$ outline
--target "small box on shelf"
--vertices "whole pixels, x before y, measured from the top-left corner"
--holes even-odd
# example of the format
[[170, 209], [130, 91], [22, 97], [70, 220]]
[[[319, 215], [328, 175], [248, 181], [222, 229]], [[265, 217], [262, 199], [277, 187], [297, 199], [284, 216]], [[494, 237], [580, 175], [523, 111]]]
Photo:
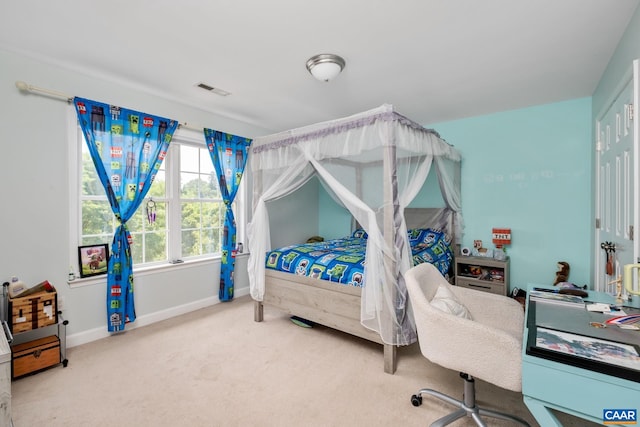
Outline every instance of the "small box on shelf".
[[10, 318], [8, 322], [9, 327], [12, 333], [23, 332], [58, 323], [57, 297], [57, 293], [54, 289], [50, 291], [42, 291], [26, 295], [8, 299], [8, 311]]

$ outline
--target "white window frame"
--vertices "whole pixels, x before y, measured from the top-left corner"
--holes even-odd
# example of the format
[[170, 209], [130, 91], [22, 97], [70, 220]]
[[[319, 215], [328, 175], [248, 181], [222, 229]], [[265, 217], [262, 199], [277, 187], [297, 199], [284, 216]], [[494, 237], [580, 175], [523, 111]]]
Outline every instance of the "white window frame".
[[[168, 260], [134, 265], [134, 272], [138, 274], [173, 268], [183, 268], [193, 264], [205, 262], [219, 262], [221, 257], [220, 253], [193, 256], [182, 260], [181, 253], [181, 217], [179, 144], [183, 143], [200, 148], [206, 148], [204, 133], [189, 128], [179, 127], [175, 132], [164, 162], [166, 182], [167, 222], [167, 244]], [[70, 105], [68, 119], [69, 199], [69, 228], [70, 232], [69, 265], [77, 277], [68, 283], [72, 286], [106, 282], [106, 275], [87, 278], [79, 278], [78, 267], [77, 251], [82, 235], [82, 225], [80, 219], [82, 180], [82, 151], [80, 145], [83, 140], [82, 132], [78, 124], [75, 109]], [[237, 242], [244, 242], [246, 234], [245, 227], [247, 216], [247, 180], [243, 179], [234, 202], [236, 209]]]

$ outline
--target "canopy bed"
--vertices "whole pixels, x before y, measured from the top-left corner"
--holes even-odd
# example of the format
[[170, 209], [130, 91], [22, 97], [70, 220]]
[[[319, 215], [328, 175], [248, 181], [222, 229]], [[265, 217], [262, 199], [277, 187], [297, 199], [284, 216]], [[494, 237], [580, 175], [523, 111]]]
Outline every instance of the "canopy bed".
[[[254, 139], [249, 157], [253, 179], [253, 216], [248, 232], [250, 293], [255, 302], [254, 319], [261, 322], [265, 305], [384, 345], [384, 372], [394, 373], [396, 346], [412, 344], [418, 339], [403, 277], [415, 260], [431, 262], [431, 255], [415, 255], [409, 230], [416, 236], [425, 228], [429, 241], [440, 229], [447, 236], [445, 240], [455, 245], [462, 228], [460, 192], [460, 154], [433, 130], [426, 129], [396, 112], [391, 105], [383, 105], [378, 108], [348, 117]], [[346, 208], [366, 236], [362, 243], [366, 249], [361, 276], [353, 276], [350, 285], [335, 283], [336, 273], [322, 279], [317, 271], [310, 273], [309, 262], [287, 266], [292, 272], [277, 271], [267, 267], [271, 246], [267, 202], [281, 198], [299, 189], [315, 175], [335, 201]], [[422, 188], [431, 170], [437, 174], [442, 206], [431, 208], [410, 204]]]

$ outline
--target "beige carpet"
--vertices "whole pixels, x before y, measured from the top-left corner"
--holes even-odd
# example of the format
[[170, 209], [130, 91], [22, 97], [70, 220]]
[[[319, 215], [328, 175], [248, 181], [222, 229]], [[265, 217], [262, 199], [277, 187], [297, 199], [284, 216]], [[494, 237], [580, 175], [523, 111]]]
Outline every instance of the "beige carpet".
[[[296, 326], [282, 312], [265, 307], [265, 323], [253, 322], [253, 304], [248, 296], [222, 304], [67, 350], [68, 368], [57, 367], [13, 382], [12, 412], [15, 427], [50, 426], [329, 426], [426, 426], [453, 408], [425, 396], [422, 407], [412, 407], [409, 397], [422, 387], [432, 387], [456, 397], [461, 397], [462, 383], [457, 373], [432, 364], [422, 357], [417, 345], [399, 348], [399, 363], [395, 375], [384, 374], [381, 346], [320, 326], [309, 329]], [[508, 410], [537, 425], [523, 403], [521, 394], [503, 390], [477, 380], [478, 403], [502, 410]], [[583, 426], [591, 424], [563, 417], [567, 425]], [[457, 422], [454, 426], [471, 426], [473, 420], [466, 418]], [[488, 420], [489, 425], [506, 426], [507, 422]]]

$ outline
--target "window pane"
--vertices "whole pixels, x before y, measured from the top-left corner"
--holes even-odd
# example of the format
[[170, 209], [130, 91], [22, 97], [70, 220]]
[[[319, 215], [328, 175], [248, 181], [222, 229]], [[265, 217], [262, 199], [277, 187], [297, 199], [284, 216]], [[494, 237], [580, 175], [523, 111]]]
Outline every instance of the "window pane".
[[138, 210], [127, 224], [134, 241], [132, 245], [132, 253], [139, 258], [142, 263], [154, 262], [168, 259], [167, 248], [166, 211], [166, 202], [155, 202], [155, 221], [149, 222], [152, 211], [148, 200], [143, 202]]
[[224, 204], [221, 202], [213, 202], [209, 203], [203, 203], [202, 210], [202, 219], [204, 227], [211, 227], [220, 228], [223, 221], [222, 219], [225, 211]]
[[181, 175], [181, 197], [184, 198], [195, 199], [200, 198], [199, 194], [199, 190], [200, 184], [199, 174], [195, 173], [186, 173], [182, 172]]
[[215, 202], [213, 203], [207, 203], [203, 204], [203, 236], [203, 244], [205, 253], [216, 253], [221, 251], [221, 240], [220, 236], [222, 223], [220, 214], [225, 210], [223, 202]]
[[166, 236], [164, 232], [153, 232], [145, 234], [145, 262], [152, 262], [161, 261], [167, 259], [167, 255], [166, 250], [167, 247], [166, 242]]
[[214, 173], [214, 167], [211, 158], [207, 149], [201, 149], [200, 152], [200, 172], [204, 174], [210, 174]]
[[181, 225], [183, 230], [188, 229], [193, 229], [200, 228], [201, 224], [201, 215], [200, 206], [201, 206], [199, 202], [183, 202], [181, 206], [182, 218]]
[[221, 214], [224, 210], [224, 205], [220, 202], [186, 202], [182, 204], [182, 242], [183, 256], [193, 256], [220, 252], [221, 231], [221, 225], [223, 221]]
[[201, 174], [201, 183], [200, 192], [201, 198], [209, 199], [220, 198], [218, 190], [218, 186], [214, 173], [208, 174]]
[[203, 253], [213, 253], [220, 252], [220, 241], [219, 230], [212, 228], [208, 228], [202, 230], [203, 238]]
[[185, 257], [195, 256], [200, 255], [200, 234], [199, 230], [182, 230], [181, 234], [182, 240], [182, 255]]
[[82, 195], [87, 196], [106, 196], [103, 186], [99, 178], [92, 160], [85, 143], [83, 140], [82, 167]]
[[[127, 222], [127, 227], [130, 233], [139, 233], [144, 231], [143, 226], [143, 218], [142, 209], [139, 208], [136, 212]], [[144, 208], [144, 203], [140, 205]]]
[[107, 200], [83, 200], [81, 204], [82, 224], [82, 232], [83, 236], [94, 235], [113, 235], [115, 228], [115, 217]]
[[161, 168], [156, 175], [149, 191], [147, 194], [147, 197], [162, 198], [166, 198], [166, 179], [165, 172], [163, 168]]
[[130, 246], [132, 259], [134, 265], [139, 264], [143, 262], [143, 250], [144, 250], [142, 242], [142, 235], [139, 233], [131, 233], [132, 240], [133, 240]]
[[213, 164], [206, 147], [184, 147], [181, 151], [181, 197], [183, 201], [181, 205], [181, 215], [182, 256], [185, 257], [212, 254], [220, 252], [221, 214], [224, 208]]
[[196, 173], [199, 172], [199, 148], [186, 145], [182, 144], [180, 147], [180, 170], [184, 172], [192, 172]]

